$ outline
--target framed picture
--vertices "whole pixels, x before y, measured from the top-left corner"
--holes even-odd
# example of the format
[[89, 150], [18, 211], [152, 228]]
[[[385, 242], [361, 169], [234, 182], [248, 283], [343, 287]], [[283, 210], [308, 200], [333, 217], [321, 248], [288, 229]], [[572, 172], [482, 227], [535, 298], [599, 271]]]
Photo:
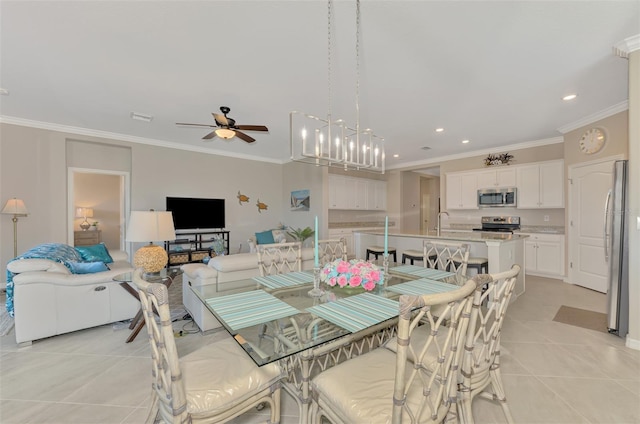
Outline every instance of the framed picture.
[[309, 211], [310, 205], [310, 193], [308, 189], [304, 190], [297, 190], [291, 192], [291, 211]]

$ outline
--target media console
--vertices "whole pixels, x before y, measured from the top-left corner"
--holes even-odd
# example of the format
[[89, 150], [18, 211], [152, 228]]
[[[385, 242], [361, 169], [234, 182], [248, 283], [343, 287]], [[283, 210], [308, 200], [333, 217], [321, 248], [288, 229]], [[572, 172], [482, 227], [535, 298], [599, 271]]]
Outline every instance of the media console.
[[201, 262], [207, 256], [211, 257], [216, 256], [214, 249], [214, 243], [220, 239], [224, 247], [224, 254], [229, 254], [229, 245], [230, 247], [229, 237], [230, 231], [213, 231], [200, 231], [184, 232], [176, 235], [176, 240], [170, 241], [165, 241], [164, 246], [168, 256], [167, 268], [174, 266], [179, 266], [186, 263]]

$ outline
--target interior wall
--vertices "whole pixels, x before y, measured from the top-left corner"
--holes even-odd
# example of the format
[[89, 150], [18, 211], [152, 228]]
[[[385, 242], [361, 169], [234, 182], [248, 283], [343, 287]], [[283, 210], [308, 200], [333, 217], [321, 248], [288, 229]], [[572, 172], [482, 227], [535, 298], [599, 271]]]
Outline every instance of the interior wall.
[[[326, 167], [318, 167], [308, 164], [296, 162], [291, 162], [282, 166], [283, 170], [282, 185], [282, 197], [281, 201], [283, 213], [281, 214], [282, 224], [288, 227], [299, 228], [304, 228], [308, 227], [314, 229], [315, 217], [318, 216], [318, 237], [321, 239], [328, 237], [328, 215], [326, 206], [328, 203], [328, 189], [326, 189], [328, 180]], [[309, 211], [292, 210], [290, 199], [291, 191], [309, 190], [310, 198]]]
[[[120, 227], [121, 219], [120, 215], [121, 205], [120, 181], [121, 177], [116, 175], [89, 173], [83, 173], [77, 172], [74, 177], [74, 199], [75, 207], [90, 207], [94, 210], [93, 218], [88, 218], [89, 223], [98, 222], [98, 228], [101, 232], [102, 240], [108, 248], [116, 250], [120, 248]], [[74, 221], [74, 231], [82, 231], [80, 225], [85, 219], [77, 217]]]

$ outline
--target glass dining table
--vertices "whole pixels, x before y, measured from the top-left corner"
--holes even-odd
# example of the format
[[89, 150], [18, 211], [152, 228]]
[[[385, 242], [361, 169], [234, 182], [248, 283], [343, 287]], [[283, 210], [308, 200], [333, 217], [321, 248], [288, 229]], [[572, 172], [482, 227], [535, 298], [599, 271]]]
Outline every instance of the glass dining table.
[[403, 294], [414, 295], [447, 292], [455, 289], [466, 282], [467, 277], [441, 270], [424, 268], [416, 265], [390, 264], [388, 274], [374, 290], [322, 286], [324, 295], [312, 298], [308, 293], [313, 284], [313, 271], [303, 271], [263, 277], [254, 277], [252, 282], [243, 280], [245, 288], [217, 291], [215, 285], [192, 286], [191, 289], [228, 332], [259, 367], [279, 360], [289, 377], [285, 387], [299, 403], [301, 416], [306, 416], [309, 397], [309, 381], [312, 376], [324, 369], [374, 348], [395, 335], [399, 309], [398, 297]]

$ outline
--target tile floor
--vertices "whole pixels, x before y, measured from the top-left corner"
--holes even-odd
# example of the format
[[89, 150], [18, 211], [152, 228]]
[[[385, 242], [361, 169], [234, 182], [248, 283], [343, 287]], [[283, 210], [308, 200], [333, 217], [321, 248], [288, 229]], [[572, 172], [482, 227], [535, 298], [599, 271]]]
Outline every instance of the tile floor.
[[[528, 276], [526, 293], [510, 306], [503, 334], [503, 377], [514, 418], [519, 423], [640, 423], [640, 352], [626, 348], [622, 339], [611, 335], [553, 322], [554, 315], [561, 305], [606, 312], [605, 295], [554, 280]], [[0, 339], [0, 423], [142, 423], [146, 417], [149, 394], [150, 369], [149, 350], [144, 337], [139, 337], [130, 344], [123, 343], [130, 330], [109, 325], [34, 342], [31, 347], [17, 348], [12, 332]], [[176, 339], [179, 353], [183, 355], [207, 343], [214, 342], [227, 335], [221, 332], [207, 335], [191, 334]], [[478, 398], [473, 404], [478, 423], [504, 423], [500, 408], [487, 401]], [[291, 397], [284, 395], [282, 424], [298, 423], [297, 407]], [[266, 414], [257, 412], [247, 414], [232, 423], [237, 424], [265, 422]], [[191, 324], [187, 322], [177, 322], [174, 327], [189, 329]]]

